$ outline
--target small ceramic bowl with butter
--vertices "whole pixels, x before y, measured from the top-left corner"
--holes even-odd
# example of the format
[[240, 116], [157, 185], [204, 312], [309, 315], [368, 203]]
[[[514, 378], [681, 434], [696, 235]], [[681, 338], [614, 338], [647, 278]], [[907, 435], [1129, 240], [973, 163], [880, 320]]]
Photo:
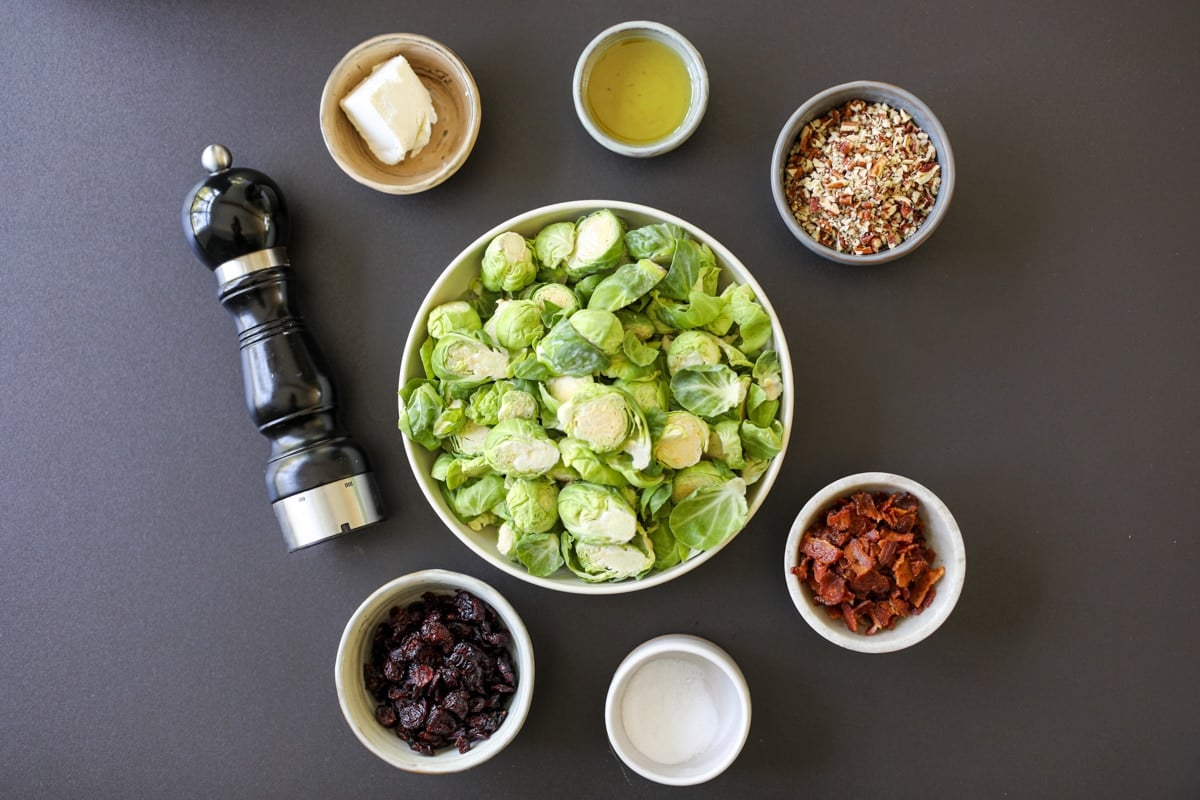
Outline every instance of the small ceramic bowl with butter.
[[751, 706], [749, 690], [741, 670], [727, 652], [705, 639], [685, 634], [670, 634], [651, 639], [632, 650], [615, 671], [606, 699], [605, 717], [608, 736], [614, 751], [626, 765], [645, 778], [666, 785], [684, 786], [702, 783], [719, 776], [738, 758], [750, 730]]
[[481, 106], [478, 88], [468, 68], [454, 52], [435, 40], [417, 34], [395, 33], [373, 37], [350, 50], [331, 72], [323, 90], [320, 107], [320, 126], [327, 150], [341, 169], [359, 183], [389, 194], [415, 194], [443, 183], [464, 164], [476, 141], [481, 123]]
[[701, 54], [681, 33], [665, 25], [650, 21], [629, 21], [605, 29], [589, 43], [579, 57], [573, 77], [573, 97], [577, 114], [584, 127], [597, 142], [613, 152], [632, 157], [656, 156], [677, 148], [694, 133], [706, 111], [709, 92], [708, 76]]

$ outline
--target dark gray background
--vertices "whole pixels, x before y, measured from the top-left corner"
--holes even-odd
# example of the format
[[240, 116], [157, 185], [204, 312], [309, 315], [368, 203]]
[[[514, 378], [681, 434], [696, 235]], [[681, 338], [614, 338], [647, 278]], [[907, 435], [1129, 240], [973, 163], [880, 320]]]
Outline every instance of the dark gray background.
[[[1196, 797], [1200, 792], [1197, 479], [1200, 394], [1196, 184], [1200, 13], [1191, 2], [668, 3], [162, 2], [7, 0], [0, 7], [0, 443], [0, 793], [7, 797], [652, 797], [668, 792], [625, 769], [608, 747], [601, 712], [610, 674], [632, 646], [667, 631], [702, 634], [731, 651], [746, 673], [755, 703], [751, 738], [732, 769], [691, 796], [1024, 797]], [[486, 565], [444, 529], [417, 491], [395, 425], [395, 385], [404, 337], [425, 290], [456, 253], [487, 228], [539, 204], [605, 197], [656, 205], [707, 230], [748, 264], [782, 316], [797, 375], [796, 422], [782, 475], [758, 517], [718, 558], [669, 585], [623, 596], [584, 598], [533, 588]], [[266, 448], [244, 412], [233, 325], [180, 233], [179, 208], [212, 141], [276, 178], [290, 199], [303, 307], [338, 381], [346, 421], [372, 456], [391, 518], [379, 527], [288, 556], [261, 485]], [[498, 586], [526, 619], [538, 657], [537, 691], [525, 729], [501, 756], [467, 774], [430, 779], [393, 770], [361, 747], [339, 715], [332, 663], [343, 624], [364, 596], [394, 576], [431, 566], [464, 571]], [[953, 143], [960, 180], [947, 220], [922, 250], [892, 265], [861, 271], [820, 260], [799, 245], [780, 222], [768, 192], [768, 160], [778, 130], [797, 105], [826, 86], [866, 77], [909, 88], [937, 112]], [[961, 604], [937, 635], [905, 653], [869, 656], [842, 651], [811, 632], [789, 603], [780, 563], [790, 521], [808, 496], [833, 478], [878, 468], [922, 481], [946, 500], [963, 529], [970, 565]], [[318, 99], [329, 69], [358, 41], [389, 31], [420, 32], [445, 42], [470, 65], [483, 96], [483, 126], [472, 158], [448, 183], [417, 197], [386, 197], [351, 182], [327, 155], [318, 130]], [[710, 108], [697, 135], [678, 151], [649, 161], [623, 159], [594, 144], [575, 119], [568, 84], [578, 52], [602, 27], [631, 18], [654, 18], [681, 29], [704, 55], [713, 81]]]

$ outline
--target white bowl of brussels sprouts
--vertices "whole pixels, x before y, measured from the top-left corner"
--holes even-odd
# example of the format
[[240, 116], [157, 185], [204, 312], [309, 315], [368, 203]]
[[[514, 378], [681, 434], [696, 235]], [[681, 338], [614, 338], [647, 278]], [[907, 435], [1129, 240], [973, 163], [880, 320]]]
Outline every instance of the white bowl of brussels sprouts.
[[399, 383], [399, 427], [417, 482], [438, 516], [461, 541], [498, 569], [539, 586], [573, 593], [610, 594], [649, 588], [686, 573], [711, 558], [748, 524], [778, 476], [791, 428], [794, 387], [788, 348], [778, 318], [760, 286], [735, 255], [695, 226], [651, 207], [616, 201], [588, 200], [547, 205], [505, 221], [477, 238], [452, 261], [428, 293], [417, 314], [403, 354]]

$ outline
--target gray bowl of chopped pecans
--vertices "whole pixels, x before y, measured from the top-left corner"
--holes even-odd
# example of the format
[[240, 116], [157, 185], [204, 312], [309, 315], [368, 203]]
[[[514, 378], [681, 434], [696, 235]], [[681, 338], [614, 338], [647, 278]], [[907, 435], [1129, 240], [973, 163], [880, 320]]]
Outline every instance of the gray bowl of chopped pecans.
[[847, 264], [872, 265], [891, 261], [910, 253], [928, 239], [944, 218], [953, 194], [955, 179], [954, 159], [945, 130], [928, 106], [906, 90], [880, 81], [857, 81], [834, 86], [812, 97], [793, 113], [778, 135], [771, 162], [771, 187], [774, 201], [785, 224], [802, 244], [825, 258]]
[[801, 510], [790, 529], [784, 555], [785, 580], [789, 594], [800, 614], [817, 633], [837, 645], [860, 652], [879, 653], [904, 649], [926, 639], [946, 621], [958, 601], [965, 580], [966, 558], [962, 534], [948, 508], [933, 492], [911, 479], [888, 473], [867, 471], [836, 480], [815, 494]]

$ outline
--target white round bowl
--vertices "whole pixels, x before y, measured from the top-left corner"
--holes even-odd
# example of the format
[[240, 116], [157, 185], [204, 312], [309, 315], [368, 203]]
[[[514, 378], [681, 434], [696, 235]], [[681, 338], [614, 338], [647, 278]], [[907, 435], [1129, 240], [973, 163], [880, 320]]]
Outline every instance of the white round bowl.
[[[437, 279], [419, 308], [408, 335], [400, 367], [399, 388], [411, 379], [425, 376], [419, 350], [427, 336], [426, 321], [431, 310], [440, 304], [461, 298], [479, 272], [482, 254], [488, 243], [500, 233], [512, 230], [530, 238], [551, 222], [574, 221], [594, 210], [608, 208], [633, 227], [664, 222], [676, 224], [697, 240], [709, 245], [722, 269], [721, 285], [731, 280], [750, 286], [763, 309], [770, 315], [774, 331], [770, 346], [778, 352], [782, 370], [783, 391], [778, 417], [784, 429], [783, 447], [762, 477], [747, 490], [748, 515], [747, 525], [763, 502], [781, 469], [791, 431], [794, 400], [794, 381], [790, 355], [780, 321], [763, 290], [733, 253], [700, 229], [679, 218], [647, 206], [612, 200], [586, 200], [565, 202], [534, 209], [503, 222], [481, 235], [457, 256]], [[583, 594], [616, 594], [649, 588], [667, 582], [696, 568], [716, 555], [731, 539], [684, 562], [640, 579], [609, 583], [588, 583], [564, 568], [549, 577], [535, 577], [497, 550], [497, 530], [493, 525], [476, 532], [457, 518], [447, 504], [438, 482], [430, 475], [436, 454], [402, 436], [405, 450], [419, 487], [446, 527], [474, 552], [496, 568], [522, 580], [553, 590]]]
[[[691, 136], [699, 125], [706, 111], [709, 93], [709, 81], [707, 71], [700, 53], [684, 36], [674, 29], [657, 22], [640, 20], [620, 23], [601, 32], [582, 51], [574, 72], [572, 85], [574, 105], [580, 121], [593, 139], [609, 150], [629, 157], [652, 157], [668, 152], [680, 146]], [[633, 38], [651, 39], [667, 45], [676, 52], [686, 65], [691, 82], [691, 100], [687, 114], [680, 125], [662, 139], [644, 144], [632, 144], [613, 137], [594, 119], [585, 99], [591, 71], [598, 59], [608, 48]]]
[[[414, 773], [439, 774], [463, 771], [489, 760], [507, 746], [520, 731], [531, 705], [535, 675], [534, 657], [529, 634], [517, 612], [498, 591], [482, 581], [460, 573], [434, 569], [416, 572], [395, 579], [373, 592], [351, 616], [340, 641], [335, 664], [335, 684], [342, 713], [354, 734], [367, 749], [391, 765]], [[375, 628], [387, 619], [392, 606], [405, 606], [420, 599], [423, 593], [452, 594], [459, 589], [467, 591], [491, 607], [503, 622], [510, 635], [510, 650], [517, 675], [517, 689], [511, 698], [506, 719], [489, 738], [474, 742], [466, 754], [450, 746], [429, 756], [415, 752], [391, 730], [379, 724], [373, 715], [376, 703], [365, 687], [362, 667], [370, 658], [371, 641]]]
[[[966, 558], [963, 540], [957, 523], [944, 503], [931, 490], [910, 479], [886, 472], [865, 472], [848, 476], [831, 483], [815, 494], [800, 511], [791, 527], [784, 552], [784, 578], [793, 603], [807, 623], [824, 638], [847, 649], [867, 653], [893, 652], [912, 646], [928, 637], [946, 621], [958, 601], [965, 579]], [[798, 565], [800, 543], [804, 533], [839, 499], [862, 491], [869, 492], [907, 492], [919, 500], [919, 516], [927, 545], [935, 552], [934, 567], [943, 566], [946, 572], [935, 586], [936, 596], [921, 613], [896, 620], [893, 628], [870, 635], [850, 631], [842, 619], [830, 617], [827, 608], [814, 600], [811, 592], [791, 570]]]
[[[723, 649], [704, 639], [686, 634], [670, 634], [651, 639], [629, 653], [616, 670], [606, 698], [605, 720], [608, 736], [613, 749], [626, 765], [642, 776], [662, 784], [681, 786], [698, 784], [715, 778], [729, 767], [740, 753], [748, 736], [751, 720], [751, 699], [747, 683], [737, 664]], [[664, 764], [638, 750], [624, 724], [622, 701], [632, 678], [646, 664], [662, 657], [686, 661], [699, 666], [715, 708], [718, 732], [708, 748], [682, 763]]]
[[[945, 129], [929, 107], [913, 94], [897, 86], [877, 81], [854, 81], [829, 88], [810, 98], [793, 113], [780, 131], [772, 154], [770, 180], [772, 195], [778, 211], [786, 226], [805, 247], [822, 257], [845, 264], [869, 266], [889, 262], [907, 255], [927, 241], [944, 219], [954, 192], [956, 171], [954, 158]], [[885, 103], [893, 108], [906, 110], [919, 127], [928, 135], [936, 150], [941, 171], [941, 184], [932, 209], [916, 231], [896, 247], [872, 254], [845, 253], [817, 242], [799, 223], [792, 212], [786, 193], [784, 174], [790, 151], [801, 131], [809, 122], [854, 99]]]

